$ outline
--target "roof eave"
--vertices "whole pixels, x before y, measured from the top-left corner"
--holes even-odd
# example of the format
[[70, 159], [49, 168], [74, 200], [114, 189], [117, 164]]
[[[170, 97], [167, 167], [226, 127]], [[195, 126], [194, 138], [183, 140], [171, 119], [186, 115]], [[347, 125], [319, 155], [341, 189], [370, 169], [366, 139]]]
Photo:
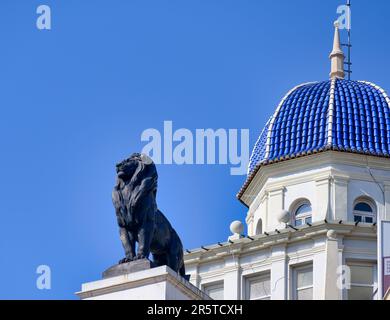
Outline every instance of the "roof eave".
[[240, 190], [236, 196], [239, 201], [249, 208], [250, 204], [246, 203], [243, 197], [246, 191], [252, 182], [258, 172], [261, 168], [269, 165], [299, 158], [328, 151], [332, 151], [357, 154], [375, 157], [386, 158], [390, 158], [390, 155], [381, 154], [377, 154], [370, 152], [359, 151], [349, 150], [343, 150], [335, 146], [329, 145], [321, 149], [293, 155], [288, 158], [279, 158], [272, 160], [263, 161], [258, 164], [247, 178]]

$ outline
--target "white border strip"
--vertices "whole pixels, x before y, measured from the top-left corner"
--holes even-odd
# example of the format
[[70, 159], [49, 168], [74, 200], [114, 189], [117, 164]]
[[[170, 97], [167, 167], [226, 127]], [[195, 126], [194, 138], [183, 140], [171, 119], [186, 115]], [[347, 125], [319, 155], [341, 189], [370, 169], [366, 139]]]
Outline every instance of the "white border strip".
[[294, 91], [303, 86], [311, 84], [318, 83], [319, 82], [307, 82], [309, 83], [304, 83], [297, 86], [290, 90], [284, 97], [278, 106], [274, 114], [271, 119], [270, 126], [269, 124], [268, 130], [266, 146], [266, 150], [264, 159], [268, 159], [269, 158], [270, 144], [271, 135], [274, 123], [277, 116], [282, 106], [287, 99]]
[[332, 143], [333, 124], [334, 110], [335, 93], [335, 89], [337, 78], [333, 78], [332, 80], [331, 78], [330, 97], [328, 111], [328, 137], [327, 146], [330, 146]]

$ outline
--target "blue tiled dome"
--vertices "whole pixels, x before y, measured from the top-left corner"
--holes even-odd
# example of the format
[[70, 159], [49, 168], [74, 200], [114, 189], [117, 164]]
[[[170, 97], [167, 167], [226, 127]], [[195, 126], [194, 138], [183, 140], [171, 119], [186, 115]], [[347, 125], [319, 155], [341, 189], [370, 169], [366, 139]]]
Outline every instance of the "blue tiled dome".
[[353, 81], [341, 79], [333, 79], [328, 81], [304, 84], [293, 89], [283, 99], [273, 115], [268, 121], [254, 147], [249, 163], [248, 174], [252, 173], [257, 166], [271, 162], [278, 161], [327, 150], [335, 150], [388, 157], [390, 153], [390, 114], [389, 110], [390, 100], [383, 89], [371, 83], [360, 81]]

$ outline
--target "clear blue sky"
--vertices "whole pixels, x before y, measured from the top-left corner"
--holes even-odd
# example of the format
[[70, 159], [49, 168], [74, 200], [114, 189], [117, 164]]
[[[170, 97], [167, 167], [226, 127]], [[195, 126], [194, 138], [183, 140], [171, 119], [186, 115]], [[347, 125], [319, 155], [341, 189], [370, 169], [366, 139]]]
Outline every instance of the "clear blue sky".
[[[333, 22], [337, 17], [335, 8], [345, 0], [287, 0], [283, 1], [237, 0], [150, 0], [146, 1], [124, 0], [0, 0], [0, 104], [1, 108], [0, 125], [0, 267], [1, 275], [0, 298], [47, 299], [74, 299], [81, 283], [99, 279], [102, 271], [119, 260], [123, 256], [111, 200], [111, 191], [115, 178], [114, 166], [116, 161], [142, 148], [141, 133], [148, 128], [162, 129], [164, 120], [172, 120], [175, 129], [220, 128], [249, 128], [252, 147], [266, 121], [284, 94], [294, 86], [303, 82], [327, 79], [330, 69], [328, 58], [333, 39]], [[246, 176], [230, 176], [228, 166], [175, 166], [159, 165], [158, 204], [179, 233], [186, 249], [227, 240], [230, 221], [245, 220], [246, 209], [235, 197]], [[352, 15], [354, 79], [372, 81], [390, 90], [389, 34], [390, 24], [385, 14], [390, 10], [389, 0], [353, 1]], [[39, 31], [36, 27], [36, 7], [45, 3], [52, 8], [52, 31]], [[50, 265], [52, 272], [52, 290], [41, 291], [36, 288], [36, 267], [42, 264]]]

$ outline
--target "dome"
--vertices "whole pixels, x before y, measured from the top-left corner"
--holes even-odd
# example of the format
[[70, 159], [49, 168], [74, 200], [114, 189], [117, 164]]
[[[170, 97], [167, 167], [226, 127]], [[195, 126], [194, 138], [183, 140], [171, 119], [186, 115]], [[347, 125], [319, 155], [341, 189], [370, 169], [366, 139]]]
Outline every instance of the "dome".
[[284, 160], [328, 150], [333, 150], [385, 157], [390, 156], [390, 100], [383, 89], [371, 83], [363, 81], [355, 81], [335, 78], [327, 81], [304, 84], [296, 87], [284, 97], [274, 113], [265, 126], [260, 135], [251, 154], [248, 171], [250, 176], [258, 166], [272, 162]]

